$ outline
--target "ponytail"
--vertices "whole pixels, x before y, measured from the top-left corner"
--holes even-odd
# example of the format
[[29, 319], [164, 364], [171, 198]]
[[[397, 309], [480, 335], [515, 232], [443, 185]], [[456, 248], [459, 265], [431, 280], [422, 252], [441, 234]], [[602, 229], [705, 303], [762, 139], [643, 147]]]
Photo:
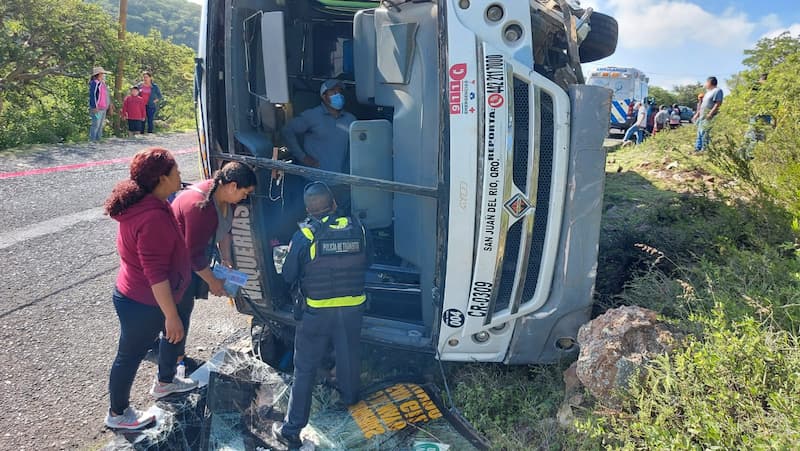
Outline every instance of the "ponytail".
[[216, 171], [212, 180], [212, 184], [210, 189], [205, 195], [204, 199], [199, 202], [195, 205], [201, 209], [206, 208], [210, 202], [214, 194], [218, 188], [222, 184], [221, 180], [222, 178], [221, 171]]
[[148, 148], [139, 152], [133, 157], [130, 168], [130, 178], [120, 182], [114, 187], [111, 194], [104, 204], [105, 213], [112, 217], [116, 217], [154, 191], [160, 181], [161, 176], [168, 175], [177, 164], [174, 158], [168, 150], [161, 148]]
[[120, 182], [114, 187], [110, 196], [105, 202], [104, 207], [106, 214], [111, 217], [116, 217], [135, 204], [144, 198], [148, 193], [132, 180], [128, 179]]
[[250, 167], [243, 163], [234, 161], [226, 164], [214, 173], [211, 187], [203, 200], [197, 203], [196, 206], [202, 209], [208, 205], [216, 191], [220, 186], [235, 182], [238, 188], [248, 188], [256, 185], [257, 182], [255, 173]]

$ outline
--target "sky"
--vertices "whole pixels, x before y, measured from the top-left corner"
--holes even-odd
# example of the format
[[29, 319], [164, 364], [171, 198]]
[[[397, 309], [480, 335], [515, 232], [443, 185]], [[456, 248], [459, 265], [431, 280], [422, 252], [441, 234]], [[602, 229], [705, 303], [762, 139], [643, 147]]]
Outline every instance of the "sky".
[[787, 29], [794, 36], [800, 35], [800, 0], [582, 0], [581, 5], [615, 17], [619, 24], [619, 36], [617, 50], [611, 57], [584, 66], [586, 74], [595, 67], [609, 65], [638, 68], [650, 76], [650, 84], [670, 89], [674, 86], [703, 80], [712, 75], [717, 76], [725, 90], [725, 80], [744, 68], [741, 63], [744, 49], [752, 48], [757, 41], [766, 36], [776, 36]]
[[[724, 89], [726, 80], [742, 69], [743, 50], [753, 47], [761, 37], [777, 35], [788, 30], [795, 36], [800, 34], [800, 0], [581, 0], [581, 5], [615, 17], [619, 24], [619, 38], [617, 50], [614, 55], [599, 62], [585, 65], [586, 74], [597, 66], [613, 65], [623, 67], [634, 67], [643, 71], [650, 77], [651, 84], [669, 89], [673, 86], [701, 81], [712, 75], [717, 76]], [[189, 0], [199, 4], [204, 0]]]

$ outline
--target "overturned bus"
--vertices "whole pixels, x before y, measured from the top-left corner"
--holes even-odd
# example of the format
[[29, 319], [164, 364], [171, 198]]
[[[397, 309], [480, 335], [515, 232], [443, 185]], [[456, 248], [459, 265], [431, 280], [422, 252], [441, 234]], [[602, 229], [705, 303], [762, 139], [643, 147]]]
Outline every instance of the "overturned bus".
[[[555, 362], [563, 353], [574, 352], [577, 329], [590, 318], [606, 161], [603, 146], [610, 109], [610, 91], [584, 84], [579, 63], [605, 58], [616, 49], [617, 25], [614, 19], [566, 0], [401, 0], [367, 1], [331, 0], [205, 0], [196, 78], [201, 163], [206, 177], [227, 161], [243, 161], [257, 168], [259, 183], [255, 193], [235, 208], [233, 229], [236, 266], [251, 277], [235, 301], [240, 312], [253, 316], [253, 333], [265, 362], [286, 367], [294, 326], [290, 288], [281, 277], [281, 257], [302, 216], [302, 187], [312, 179], [350, 187], [350, 210], [364, 225], [370, 240], [371, 265], [366, 282], [368, 301], [362, 333], [363, 341], [433, 353], [441, 360], [518, 363]], [[280, 131], [297, 114], [320, 103], [320, 84], [331, 77], [342, 81], [349, 111], [359, 119], [349, 128], [349, 171], [333, 172], [302, 166], [285, 151]]]

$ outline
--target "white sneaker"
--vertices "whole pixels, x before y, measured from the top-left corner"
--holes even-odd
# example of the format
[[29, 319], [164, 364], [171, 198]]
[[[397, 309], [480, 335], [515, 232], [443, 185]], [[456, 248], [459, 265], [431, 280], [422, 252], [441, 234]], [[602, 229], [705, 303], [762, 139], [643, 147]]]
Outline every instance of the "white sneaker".
[[156, 379], [153, 384], [150, 393], [154, 398], [158, 399], [172, 394], [190, 391], [198, 387], [198, 382], [188, 378], [182, 378], [175, 376], [172, 383], [166, 384], [162, 384]]
[[115, 429], [124, 429], [131, 430], [140, 429], [154, 422], [156, 418], [154, 414], [147, 414], [132, 407], [127, 407], [122, 415], [115, 416], [109, 411], [105, 420], [105, 424], [108, 428]]

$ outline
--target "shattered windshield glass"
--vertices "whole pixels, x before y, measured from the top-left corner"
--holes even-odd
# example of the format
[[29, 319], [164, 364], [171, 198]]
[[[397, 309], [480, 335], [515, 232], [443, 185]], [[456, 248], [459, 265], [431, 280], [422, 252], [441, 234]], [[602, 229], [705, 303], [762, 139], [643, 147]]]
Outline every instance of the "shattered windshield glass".
[[[192, 393], [165, 398], [150, 409], [157, 415], [156, 426], [137, 432], [119, 432], [103, 450], [281, 450], [286, 448], [271, 436], [272, 423], [282, 420], [287, 408], [292, 377], [275, 370], [248, 353], [223, 350], [190, 376], [201, 382], [201, 389]], [[477, 450], [485, 447], [481, 439], [463, 419], [444, 408], [435, 386], [401, 381], [385, 381], [363, 390], [362, 401], [348, 408], [340, 404], [337, 391], [329, 384], [320, 384], [315, 389], [310, 422], [301, 435], [304, 450], [322, 449], [339, 450], [411, 450], [418, 451]]]

